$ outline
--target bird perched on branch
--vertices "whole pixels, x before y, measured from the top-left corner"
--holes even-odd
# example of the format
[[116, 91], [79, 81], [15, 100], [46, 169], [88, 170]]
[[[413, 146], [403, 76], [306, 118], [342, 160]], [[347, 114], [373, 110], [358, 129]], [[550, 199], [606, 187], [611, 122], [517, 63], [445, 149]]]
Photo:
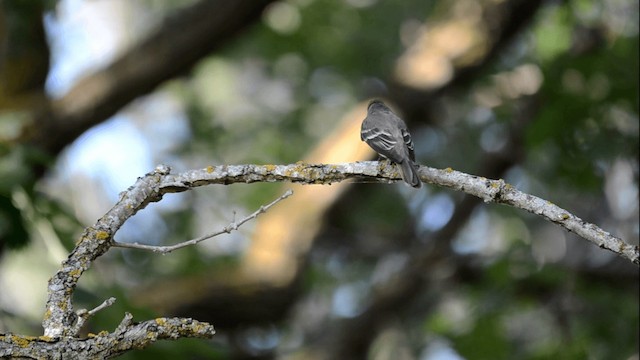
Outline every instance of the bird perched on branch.
[[421, 188], [421, 183], [417, 171], [417, 167], [415, 163], [414, 146], [406, 125], [404, 121], [395, 114], [380, 100], [372, 100], [368, 106], [367, 115], [362, 124], [361, 129], [361, 140], [364, 141], [381, 156], [399, 165], [400, 167], [403, 180], [412, 187]]

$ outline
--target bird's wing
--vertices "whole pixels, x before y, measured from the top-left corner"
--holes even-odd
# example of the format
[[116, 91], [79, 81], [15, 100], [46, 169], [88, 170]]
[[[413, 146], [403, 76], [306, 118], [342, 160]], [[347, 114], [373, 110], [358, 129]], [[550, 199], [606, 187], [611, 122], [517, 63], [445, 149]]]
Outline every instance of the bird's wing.
[[411, 136], [406, 128], [402, 128], [401, 131], [402, 137], [403, 135], [404, 142], [408, 151], [410, 159], [415, 162], [414, 145]]
[[392, 150], [395, 146], [397, 142], [393, 138], [392, 134], [385, 130], [378, 128], [370, 128], [361, 132], [361, 136], [362, 140], [367, 142], [370, 145], [377, 151], [382, 150], [386, 152]]
[[398, 142], [388, 130], [374, 127], [369, 129], [363, 130], [361, 133], [361, 138], [380, 155], [396, 163], [401, 163], [405, 157], [401, 152], [400, 148], [397, 146]]

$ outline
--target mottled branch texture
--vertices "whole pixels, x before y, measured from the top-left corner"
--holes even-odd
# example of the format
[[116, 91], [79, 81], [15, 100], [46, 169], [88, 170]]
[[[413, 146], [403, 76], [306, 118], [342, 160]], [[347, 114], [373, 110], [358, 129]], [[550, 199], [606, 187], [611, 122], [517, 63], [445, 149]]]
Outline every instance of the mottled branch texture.
[[[205, 185], [263, 182], [290, 182], [328, 185], [346, 180], [375, 183], [390, 183], [401, 181], [397, 167], [386, 162], [365, 161], [339, 164], [312, 164], [300, 163], [285, 165], [219, 165], [172, 175], [169, 167], [162, 165], [137, 180], [135, 184], [122, 193], [117, 204], [92, 226], [86, 229], [74, 249], [62, 264], [61, 269], [49, 280], [46, 310], [43, 321], [44, 336], [37, 338], [5, 334], [0, 337], [0, 356], [21, 356], [35, 358], [67, 359], [101, 357], [112, 357], [130, 349], [144, 347], [158, 339], [172, 339], [182, 337], [210, 338], [215, 333], [211, 325], [184, 318], [170, 319], [161, 318], [133, 325], [129, 313], [113, 333], [104, 332], [86, 339], [77, 339], [78, 322], [83, 321], [95, 312], [108, 307], [114, 300], [110, 299], [95, 309], [74, 311], [72, 303], [73, 293], [79, 279], [95, 259], [113, 247], [123, 246], [112, 239], [114, 235], [126, 220], [150, 203], [160, 201], [165, 194], [185, 191]], [[525, 210], [557, 224], [602, 248], [607, 249], [636, 264], [640, 264], [639, 248], [629, 244], [546, 200], [521, 192], [502, 180], [493, 180], [467, 174], [450, 169], [435, 169], [420, 165], [419, 174], [422, 181], [479, 197], [488, 203], [492, 202], [504, 204]], [[194, 245], [207, 238], [234, 230], [240, 225], [266, 211], [269, 207], [291, 195], [289, 191], [273, 202], [262, 207], [257, 211], [217, 232], [164, 249], [148, 248], [142, 245], [130, 246], [138, 249], [167, 252], [189, 245]]]
[[105, 359], [113, 358], [129, 350], [146, 348], [158, 340], [167, 339], [190, 338], [211, 338], [215, 333], [213, 326], [207, 323], [198, 321], [188, 318], [158, 318], [140, 323], [133, 323], [131, 314], [127, 313], [123, 320], [113, 333], [109, 333], [105, 331], [98, 334], [91, 334], [85, 339], [80, 339], [69, 337], [62, 338], [55, 341], [45, 336], [39, 337], [31, 337], [9, 334], [0, 335], [0, 358], [8, 357], [13, 358], [66, 360]]
[[[387, 164], [370, 161], [338, 164], [308, 164], [300, 163], [288, 165], [237, 165], [211, 166], [202, 170], [194, 170], [174, 175], [167, 175], [159, 186], [162, 192], [178, 192], [187, 190], [193, 187], [214, 184], [221, 184], [288, 181], [311, 184], [329, 184], [349, 179], [354, 179], [360, 182], [393, 182], [401, 179], [396, 168]], [[463, 192], [481, 198], [487, 203], [491, 202], [508, 205], [525, 210], [557, 224], [602, 248], [607, 249], [640, 266], [640, 251], [638, 246], [632, 245], [592, 224], [588, 223], [566, 210], [546, 200], [521, 192], [503, 180], [493, 180], [464, 173], [450, 169], [436, 169], [420, 165], [419, 173], [422, 181], [428, 183]]]

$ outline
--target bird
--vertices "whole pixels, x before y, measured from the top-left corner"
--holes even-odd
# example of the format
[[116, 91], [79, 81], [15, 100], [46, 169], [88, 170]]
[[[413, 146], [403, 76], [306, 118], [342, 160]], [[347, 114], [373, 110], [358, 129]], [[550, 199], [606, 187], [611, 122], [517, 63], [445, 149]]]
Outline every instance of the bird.
[[417, 172], [417, 166], [415, 162], [414, 145], [410, 134], [404, 121], [400, 118], [380, 100], [375, 99], [368, 104], [367, 115], [362, 123], [361, 130], [361, 140], [365, 142], [382, 157], [387, 159], [399, 165], [400, 167], [402, 178], [407, 184], [415, 188], [421, 188], [421, 181]]

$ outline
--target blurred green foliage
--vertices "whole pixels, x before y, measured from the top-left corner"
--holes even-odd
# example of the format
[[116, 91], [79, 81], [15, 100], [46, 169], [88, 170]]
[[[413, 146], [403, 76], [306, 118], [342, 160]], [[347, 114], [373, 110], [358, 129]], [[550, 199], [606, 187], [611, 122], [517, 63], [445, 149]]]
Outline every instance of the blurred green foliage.
[[548, 147], [559, 151], [557, 160], [548, 162], [549, 167], [540, 169], [545, 180], [550, 182], [561, 181], [593, 191], [601, 187], [603, 178], [602, 170], [598, 168], [598, 163], [610, 161], [617, 157], [638, 159], [638, 146], [637, 121], [639, 92], [636, 80], [638, 76], [638, 54], [639, 50], [637, 38], [619, 38], [610, 46], [600, 47], [589, 53], [577, 56], [566, 52], [556, 57], [543, 67], [545, 79], [552, 80], [545, 82], [540, 95], [542, 99], [541, 112], [528, 132], [528, 145], [532, 151], [548, 151]]
[[[603, 189], [618, 159], [631, 164], [633, 184], [637, 191], [638, 171], [639, 54], [637, 19], [608, 8], [625, 4], [580, 0], [548, 4], [541, 9], [532, 24], [475, 77], [466, 89], [445, 89], [436, 100], [434, 122], [412, 122], [419, 163], [477, 173], [482, 170], [482, 159], [497, 157], [498, 151], [487, 150], [517, 123], [524, 102], [532, 97], [537, 103], [520, 145], [525, 155], [504, 177], [513, 175], [516, 187], [558, 203], [582, 217], [637, 242], [637, 220], [611, 217], [612, 196]], [[400, 35], [413, 23], [445, 21], [447, 2], [340, 0], [321, 1], [299, 0], [273, 3], [288, 16], [289, 25], [280, 28], [270, 25], [268, 11], [261, 22], [220, 52], [203, 60], [186, 80], [175, 81], [163, 87], [183, 103], [192, 136], [175, 151], [183, 167], [201, 167], [211, 164], [296, 162], [328, 133], [338, 121], [359, 100], [388, 91], [384, 81], [390, 79], [395, 61], [407, 48]], [[532, 255], [531, 244], [540, 241], [542, 224], [533, 215], [489, 205], [488, 231], [471, 235], [489, 244], [486, 234], [505, 240], [459, 259], [456, 263], [435, 264], [433, 271], [442, 274], [443, 287], [436, 293], [422, 293], [419, 306], [404, 305], [395, 314], [413, 354], [421, 354], [435, 336], [444, 338], [452, 350], [467, 359], [623, 359], [638, 355], [638, 277], [629, 271], [601, 270], [612, 259], [598, 260], [570, 236], [560, 239], [569, 262], [545, 262]], [[322, 219], [324, 226], [306, 266], [298, 311], [276, 325], [283, 353], [290, 344], [303, 348], [310, 337], [301, 330], [326, 309], [326, 321], [339, 317], [329, 310], [336, 306], [335, 291], [346, 284], [364, 284], [357, 301], [369, 300], [373, 274], [390, 255], [411, 256], [415, 250], [431, 245], [432, 230], [416, 229], [435, 192], [449, 197], [458, 206], [462, 196], [430, 187], [425, 197], [384, 185], [362, 185], [346, 196]], [[102, 258], [93, 278], [82, 282], [76, 298], [79, 307], [92, 307], [113, 295], [119, 302], [91, 320], [89, 332], [115, 329], [125, 311], [133, 312], [136, 320], [160, 316], [147, 309], [134, 309], [128, 298], [136, 284], [150, 284], [161, 276], [172, 278], [209, 273], [222, 273], [237, 263], [242, 244], [231, 250], [205, 252], [194, 246], [165, 256], [117, 250]], [[49, 221], [66, 250], [70, 248], [82, 227], [76, 218], [82, 209], [50, 199], [39, 191], [16, 148], [3, 149], [0, 170], [0, 236], [7, 245], [24, 244], [38, 219]], [[201, 235], [197, 209], [220, 208], [216, 221], [205, 220], [210, 227], [228, 221], [236, 208], [240, 217], [277, 196], [282, 184], [256, 184], [202, 189], [186, 198], [182, 207], [162, 213], [168, 236], [157, 240], [172, 243]], [[241, 345], [224, 341], [240, 335], [227, 333], [214, 341], [186, 340], [159, 343], [146, 350], [126, 354], [123, 359], [190, 358], [232, 358]], [[523, 64], [533, 64], [544, 80], [534, 95], [510, 98], [505, 95], [495, 107], [485, 107], [476, 100], [481, 88], [497, 87], [495, 78]], [[26, 206], [18, 207], [13, 200], [22, 187], [28, 188]], [[95, 285], [116, 280], [115, 269], [121, 269], [130, 284]], [[145, 5], [160, 12], [174, 10], [149, 0]], [[617, 21], [635, 21], [625, 33], [614, 26]], [[521, 219], [515, 227], [505, 219], [514, 216]], [[637, 14], [637, 3], [627, 10]], [[199, 200], [207, 206], [195, 208]]]

